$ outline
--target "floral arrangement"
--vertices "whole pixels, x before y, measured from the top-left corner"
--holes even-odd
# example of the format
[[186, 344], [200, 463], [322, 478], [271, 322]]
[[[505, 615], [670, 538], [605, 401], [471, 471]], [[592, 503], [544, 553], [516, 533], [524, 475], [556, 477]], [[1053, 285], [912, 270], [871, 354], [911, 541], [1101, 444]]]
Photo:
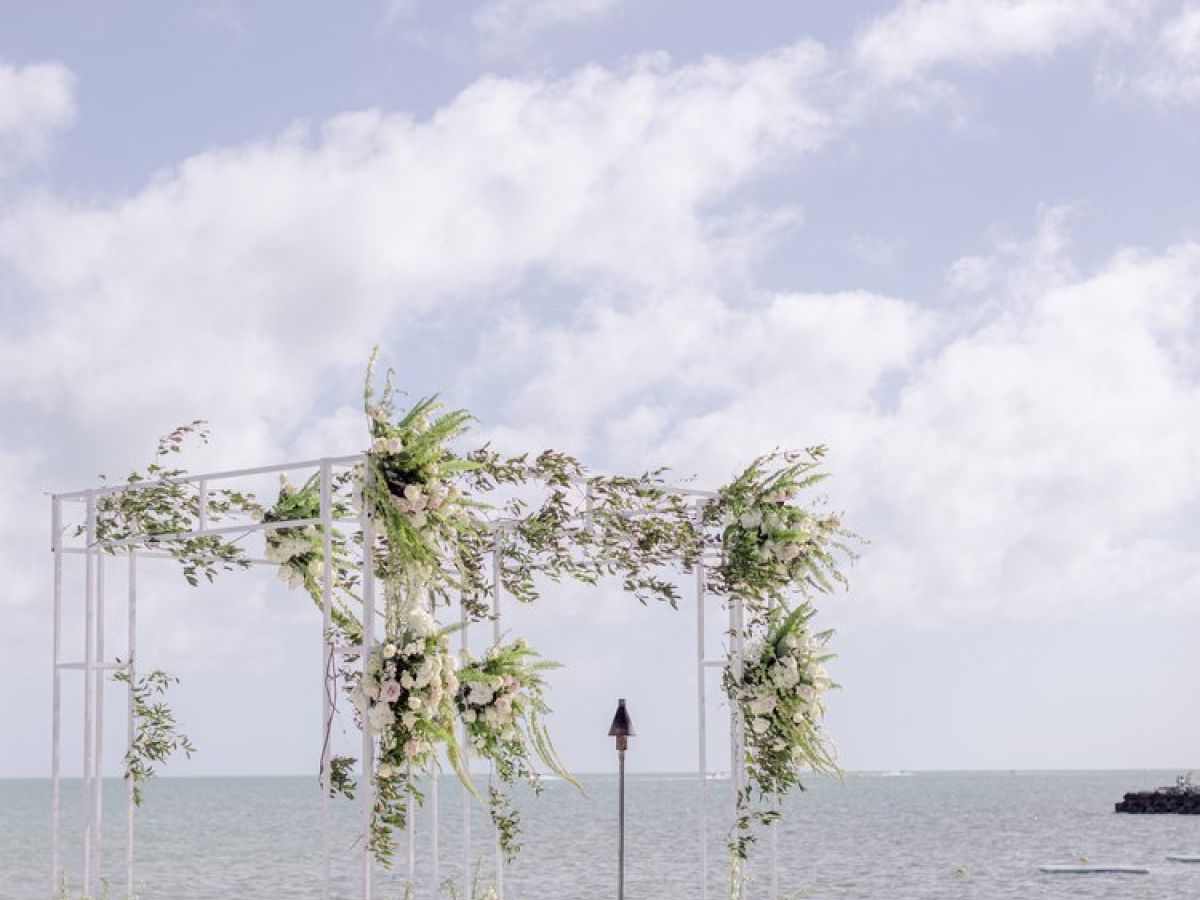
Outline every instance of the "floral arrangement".
[[[304, 588], [319, 610], [324, 608], [324, 534], [321, 525], [282, 527], [266, 532], [264, 558], [278, 565], [278, 577], [290, 588]], [[361, 624], [346, 600], [360, 601], [356, 593], [358, 563], [350, 557], [348, 541], [336, 528], [331, 535], [333, 590], [331, 601], [331, 621], [346, 643], [359, 644], [362, 638]], [[284, 474], [280, 476], [280, 491], [272, 508], [257, 513], [254, 518], [264, 522], [300, 521], [319, 518], [321, 514], [319, 475], [315, 475], [298, 487]], [[344, 515], [349, 509], [349, 503], [332, 491], [334, 515]], [[346, 482], [348, 476], [339, 473], [333, 486], [335, 490]]]
[[723, 687], [744, 724], [744, 762], [747, 785], [738, 793], [738, 815], [731, 848], [738, 859], [745, 859], [752, 839], [751, 820], [767, 825], [779, 815], [774, 809], [754, 805], [776, 800], [793, 788], [805, 789], [800, 778], [803, 772], [839, 775], [833, 748], [822, 729], [825, 693], [834, 686], [823, 666], [834, 656], [826, 650], [833, 631], [812, 632], [809, 626], [816, 610], [804, 602], [789, 613], [778, 609], [769, 614], [764, 635], [745, 646], [740, 667], [731, 659], [723, 672]]
[[436, 396], [420, 400], [401, 416], [395, 417], [392, 372], [388, 373], [380, 401], [376, 402], [372, 391], [374, 355], [368, 370], [364, 399], [371, 440], [364, 495], [384, 536], [384, 550], [376, 565], [384, 582], [410, 591], [418, 584], [433, 595], [435, 602], [450, 603], [450, 590], [462, 587], [455, 564], [461, 562], [461, 538], [486, 526], [462, 496], [454, 478], [477, 467], [475, 462], [458, 457], [447, 444], [464, 433], [472, 417], [463, 410], [442, 413]]
[[391, 829], [405, 827], [407, 798], [424, 802], [415, 777], [437, 766], [438, 747], [445, 746], [450, 763], [465, 785], [470, 786], [470, 779], [461, 758], [454, 731], [456, 719], [455, 699], [459, 689], [455, 660], [449, 649], [449, 630], [439, 630], [430, 614], [414, 606], [368, 657], [366, 673], [351, 690], [351, 701], [359, 715], [359, 726], [378, 736], [376, 770], [377, 797], [370, 844], [380, 862], [389, 862], [394, 852]]
[[[376, 801], [369, 846], [385, 865], [393, 857], [392, 829], [404, 827], [408, 801], [422, 802], [418, 778], [437, 769], [441, 755], [473, 793], [465, 762], [469, 753], [493, 762], [502, 788], [525, 780], [537, 790], [539, 766], [570, 780], [546, 731], [545, 672], [554, 668], [521, 639], [502, 644], [458, 667], [449, 649], [449, 632], [435, 624], [439, 608], [461, 601], [470, 622], [489, 618], [497, 587], [519, 603], [537, 599], [540, 580], [617, 581], [639, 600], [678, 603], [677, 573], [691, 571], [705, 551], [721, 559], [706, 568], [706, 590], [722, 598], [742, 597], [747, 611], [745, 664], [726, 669], [724, 687], [746, 724], [744, 767], [748, 776], [734, 837], [735, 867], [748, 851], [752, 822], [767, 822], [775, 814], [758, 806], [801, 784], [800, 771], [837, 772], [832, 751], [821, 730], [830, 633], [811, 633], [812, 599], [846, 584], [839, 563], [853, 556], [853, 537], [810, 491], [828, 476], [820, 470], [824, 447], [759, 456], [712, 500], [696, 501], [668, 488], [661, 469], [635, 477], [595, 475], [573, 457], [556, 451], [505, 457], [488, 448], [460, 448], [473, 418], [466, 410], [444, 411], [434, 396], [397, 411], [391, 371], [376, 395], [373, 355], [363, 394], [371, 443], [363, 465], [338, 474], [330, 488], [336, 517], [364, 508], [374, 523], [376, 539], [367, 546], [359, 533], [330, 535], [333, 628], [348, 646], [363, 643], [359, 571], [369, 565], [382, 589], [381, 640], [368, 655], [365, 675], [353, 655], [342, 656], [336, 672], [349, 692], [359, 726], [376, 737]], [[169, 537], [192, 531], [201, 503], [195, 487], [163, 461], [191, 436], [208, 437], [200, 422], [164, 437], [154, 464], [130, 480], [153, 480], [152, 486], [107, 496], [98, 511], [97, 534], [104, 538], [151, 536], [180, 561], [188, 581], [211, 580], [218, 570], [249, 564], [240, 545], [219, 535]], [[290, 588], [303, 589], [323, 609], [326, 536], [318, 524], [282, 525], [267, 532], [265, 554]], [[208, 521], [247, 515], [268, 523], [303, 522], [321, 517], [319, 478], [297, 485], [284, 478], [273, 506], [264, 510], [251, 495], [219, 491], [208, 493]], [[493, 788], [490, 808], [506, 854], [517, 853], [518, 820], [505, 791]], [[352, 757], [329, 757], [332, 791], [353, 796]], [[468, 746], [457, 745], [457, 723], [465, 725]], [[495, 551], [498, 585], [493, 584], [488, 558]]]
[[[537, 793], [542, 789], [536, 763], [538, 759], [554, 774], [579, 787], [558, 757], [543, 719], [550, 710], [544, 698], [545, 682], [542, 673], [560, 666], [556, 663], [540, 659], [536, 652], [523, 638], [491, 647], [482, 659], [468, 658], [460, 670], [456, 706], [467, 733], [469, 750], [494, 763], [499, 780], [507, 786], [524, 779]], [[501, 848], [510, 860], [518, 851], [519, 819], [507, 795], [493, 788], [490, 799], [491, 816], [500, 837]]]
[[742, 596], [752, 614], [761, 618], [773, 605], [786, 603], [792, 590], [809, 599], [815, 593], [828, 593], [847, 582], [839, 567], [839, 556], [853, 560], [855, 553], [849, 543], [857, 537], [842, 528], [840, 517], [833, 513], [820, 514], [798, 502], [802, 494], [830, 476], [818, 469], [827, 450], [819, 445], [802, 453], [779, 451], [755, 459], [738, 478], [721, 490], [718, 500], [705, 509], [706, 523], [721, 526], [722, 565], [712, 568], [709, 589], [723, 596]]

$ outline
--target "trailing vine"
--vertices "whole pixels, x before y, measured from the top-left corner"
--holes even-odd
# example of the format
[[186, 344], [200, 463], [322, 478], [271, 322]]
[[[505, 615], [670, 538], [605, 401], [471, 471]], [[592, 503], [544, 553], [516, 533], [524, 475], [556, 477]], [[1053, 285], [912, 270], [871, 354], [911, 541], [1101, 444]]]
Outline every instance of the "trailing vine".
[[165, 762], [179, 752], [190, 758], [196, 749], [186, 734], [179, 731], [173, 712], [163, 701], [154, 699], [165, 694], [169, 687], [179, 682], [178, 678], [158, 669], [132, 681], [128, 668], [114, 672], [113, 679], [130, 685], [132, 699], [134, 726], [133, 739], [124, 757], [124, 777], [132, 786], [132, 797], [135, 805], [140, 806], [143, 800], [143, 785], [155, 775], [155, 766]]

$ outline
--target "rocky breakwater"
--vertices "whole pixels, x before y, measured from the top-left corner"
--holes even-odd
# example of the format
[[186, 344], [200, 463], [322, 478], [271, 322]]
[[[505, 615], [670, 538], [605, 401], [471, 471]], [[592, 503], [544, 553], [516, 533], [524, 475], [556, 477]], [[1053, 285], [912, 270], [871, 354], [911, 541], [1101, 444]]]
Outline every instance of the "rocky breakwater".
[[1115, 804], [1115, 812], [1122, 813], [1153, 814], [1165, 813], [1200, 815], [1200, 787], [1189, 782], [1172, 787], [1166, 787], [1151, 791], [1126, 793], [1123, 800]]

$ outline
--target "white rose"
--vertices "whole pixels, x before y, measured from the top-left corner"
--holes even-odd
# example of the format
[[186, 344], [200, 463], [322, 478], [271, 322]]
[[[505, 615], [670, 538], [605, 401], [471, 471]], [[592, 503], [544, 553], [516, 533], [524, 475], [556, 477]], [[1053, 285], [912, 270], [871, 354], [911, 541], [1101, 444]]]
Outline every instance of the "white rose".
[[377, 704], [372, 706], [367, 716], [371, 730], [377, 732], [382, 730], [393, 723], [395, 719], [391, 707], [386, 704]]
[[415, 501], [422, 496], [422, 493], [420, 487], [414, 484], [409, 484], [404, 489], [404, 497], [411, 503]]
[[772, 696], [763, 696], [752, 701], [749, 705], [750, 710], [753, 715], [758, 716], [768, 715], [773, 712], [776, 706], [776, 699]]
[[388, 439], [381, 437], [376, 437], [372, 442], [371, 448], [373, 452], [380, 453], [384, 453], [388, 452]]
[[463, 718], [464, 722], [470, 724], [475, 722], [477, 717], [476, 712], [471, 709], [467, 709], [463, 714]]
[[401, 721], [406, 728], [411, 729], [416, 724], [418, 717], [416, 713], [410, 711], [402, 714]]
[[403, 440], [399, 437], [394, 437], [386, 440], [385, 445], [388, 452], [393, 453], [401, 453], [404, 449], [404, 445]]
[[412, 514], [411, 518], [411, 522], [414, 527], [419, 529], [424, 527], [427, 523], [427, 514], [423, 511], [417, 511]]
[[431, 615], [423, 609], [416, 607], [409, 611], [407, 618], [407, 623], [411, 630], [420, 636], [426, 636], [432, 633], [436, 630], [436, 624]]
[[420, 710], [422, 705], [421, 699], [416, 695], [411, 695], [408, 700], [408, 705], [411, 710], [416, 711]]
[[410, 672], [406, 671], [401, 675], [400, 682], [401, 686], [407, 690], [411, 689], [415, 686], [415, 682]]
[[756, 734], [764, 734], [769, 728], [769, 724], [768, 720], [761, 718], [753, 718], [751, 724], [752, 731]]
[[393, 776], [395, 770], [389, 763], [383, 763], [378, 766], [377, 773], [378, 777], [382, 779], [387, 779]]
[[762, 519], [760, 510], [751, 510], [741, 515], [739, 521], [740, 525], [744, 528], [757, 528], [761, 522]]

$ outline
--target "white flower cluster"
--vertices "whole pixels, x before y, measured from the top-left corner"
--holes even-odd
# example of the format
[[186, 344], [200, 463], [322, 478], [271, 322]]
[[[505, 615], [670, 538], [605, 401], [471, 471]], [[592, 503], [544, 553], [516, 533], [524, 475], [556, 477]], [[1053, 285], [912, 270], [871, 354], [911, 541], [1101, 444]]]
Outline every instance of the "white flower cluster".
[[[492, 741], [509, 741], [518, 738], [517, 717], [520, 710], [520, 696], [524, 686], [516, 675], [488, 673], [486, 664], [479, 665], [470, 660], [467, 664], [474, 670], [470, 682], [465, 683], [458, 696], [458, 703], [462, 720], [467, 724], [472, 746], [476, 751], [484, 751]], [[486, 661], [495, 660], [503, 653], [498, 647], [488, 650]], [[528, 646], [519, 640], [517, 649], [524, 650]]]
[[384, 438], [386, 437], [375, 437], [372, 442], [372, 452], [379, 453], [396, 454], [404, 451], [404, 443], [402, 438], [398, 437]]
[[824, 648], [823, 641], [802, 629], [786, 635], [781, 642], [750, 642], [744, 651], [743, 675], [736, 693], [752, 741], [776, 752], [790, 750], [793, 762], [805, 762], [804, 752], [799, 745], [792, 745], [787, 736], [794, 731], [816, 728], [824, 712], [823, 697], [832, 684], [824, 667], [817, 661]]
[[736, 524], [747, 530], [757, 530], [760, 538], [757, 554], [759, 560], [763, 562], [777, 561], [788, 564], [804, 553], [804, 545], [822, 531], [822, 525], [815, 517], [797, 508], [784, 505], [796, 495], [795, 488], [768, 493], [763, 499], [769, 504], [766, 509], [757, 506], [738, 515], [727, 513], [721, 521], [727, 526]]
[[380, 734], [380, 761], [376, 775], [385, 779], [401, 774], [407, 762], [419, 765], [435, 752], [436, 734], [444, 725], [447, 701], [456, 696], [459, 686], [455, 661], [449, 650], [449, 638], [438, 634], [433, 617], [420, 608], [408, 611], [403, 627], [392, 641], [377, 646], [368, 661], [367, 674], [351, 692], [351, 701], [373, 733]]
[[314, 526], [307, 526], [302, 529], [284, 529], [268, 533], [264, 555], [267, 560], [279, 565], [278, 575], [290, 588], [305, 587], [305, 572], [314, 577], [320, 577], [322, 573], [322, 562], [318, 550], [319, 533]]
[[453, 485], [446, 487], [436, 480], [432, 480], [422, 487], [414, 484], [406, 485], [403, 497], [394, 497], [393, 502], [397, 509], [409, 516], [414, 527], [421, 528], [426, 525], [429, 513], [441, 510], [458, 500], [460, 493], [458, 487]]

